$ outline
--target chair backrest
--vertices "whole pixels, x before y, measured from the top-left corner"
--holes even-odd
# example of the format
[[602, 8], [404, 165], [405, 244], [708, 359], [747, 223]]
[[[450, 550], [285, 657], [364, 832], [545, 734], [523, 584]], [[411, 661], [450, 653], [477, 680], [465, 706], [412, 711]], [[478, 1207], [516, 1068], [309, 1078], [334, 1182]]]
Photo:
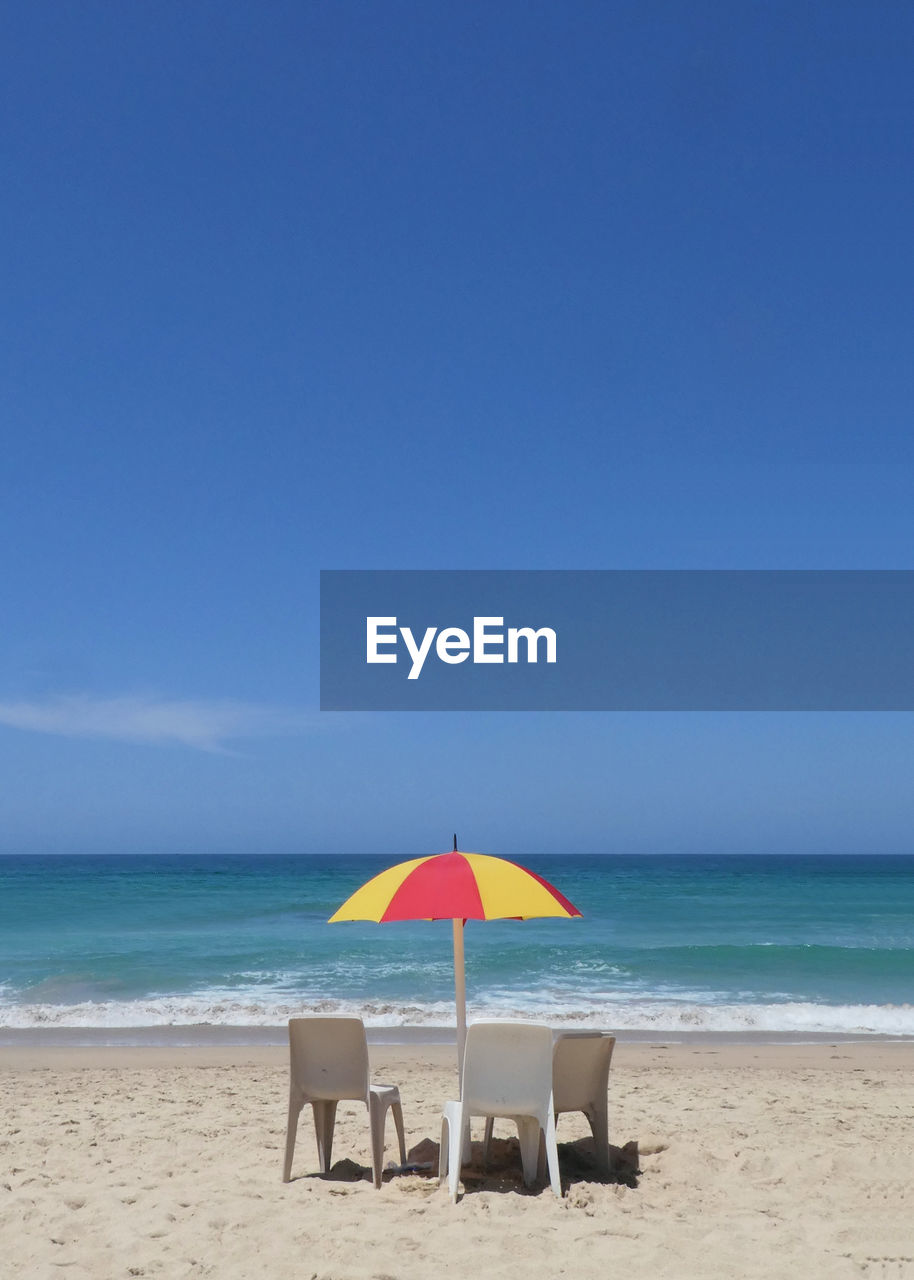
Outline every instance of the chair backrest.
[[463, 1082], [463, 1099], [472, 1114], [499, 1115], [538, 1114], [547, 1106], [552, 1087], [552, 1030], [546, 1025], [506, 1021], [493, 1022], [475, 1022], [468, 1027], [464, 1059]]
[[562, 1033], [556, 1039], [553, 1052], [553, 1103], [555, 1112], [579, 1110], [601, 1095], [605, 1098], [608, 1085], [608, 1078], [615, 1037], [606, 1033], [596, 1031]]
[[306, 1100], [367, 1100], [369, 1095], [369, 1064], [366, 1033], [362, 1019], [349, 1017], [304, 1017], [289, 1019], [290, 1065], [292, 1087], [300, 1092]]

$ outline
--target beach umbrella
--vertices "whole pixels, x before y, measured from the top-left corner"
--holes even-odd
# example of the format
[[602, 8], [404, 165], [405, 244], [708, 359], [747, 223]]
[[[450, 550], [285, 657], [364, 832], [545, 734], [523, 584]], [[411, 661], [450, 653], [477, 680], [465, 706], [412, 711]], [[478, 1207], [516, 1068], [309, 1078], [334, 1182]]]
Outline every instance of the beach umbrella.
[[395, 921], [452, 919], [457, 1019], [458, 1069], [461, 1073], [466, 1033], [466, 1009], [463, 930], [467, 920], [522, 919], [545, 917], [581, 917], [581, 912], [551, 884], [536, 873], [503, 858], [458, 850], [455, 834], [453, 851], [402, 862], [378, 874], [356, 891], [332, 916], [329, 922], [368, 920], [382, 923]]

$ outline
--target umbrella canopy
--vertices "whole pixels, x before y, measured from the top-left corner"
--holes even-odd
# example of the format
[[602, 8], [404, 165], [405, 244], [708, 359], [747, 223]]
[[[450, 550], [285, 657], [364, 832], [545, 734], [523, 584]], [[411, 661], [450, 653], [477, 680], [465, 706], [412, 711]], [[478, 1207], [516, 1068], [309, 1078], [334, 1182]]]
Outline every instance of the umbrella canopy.
[[581, 917], [581, 912], [551, 884], [535, 873], [515, 863], [493, 856], [458, 851], [455, 835], [454, 851], [403, 862], [380, 873], [355, 892], [331, 917], [329, 923], [351, 920], [393, 921], [449, 919], [453, 920], [455, 980], [457, 1008], [458, 1065], [461, 1071], [466, 1030], [463, 930], [466, 919], [525, 919], [535, 917]]

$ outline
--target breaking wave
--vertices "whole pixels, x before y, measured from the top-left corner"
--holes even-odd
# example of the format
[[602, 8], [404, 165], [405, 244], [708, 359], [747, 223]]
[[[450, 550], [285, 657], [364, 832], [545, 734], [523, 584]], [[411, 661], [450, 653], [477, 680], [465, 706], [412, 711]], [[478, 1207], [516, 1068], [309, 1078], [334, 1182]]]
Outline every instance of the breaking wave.
[[[807, 1033], [914, 1036], [914, 1005], [834, 1005], [786, 1001], [767, 1004], [708, 1004], [668, 1001], [609, 1001], [575, 1007], [516, 993], [472, 1004], [469, 1017], [536, 1017], [557, 1026], [570, 1025], [636, 1032]], [[259, 1000], [222, 997], [214, 993], [187, 997], [152, 998], [129, 1001], [88, 1001], [72, 1004], [0, 1003], [0, 1027], [11, 1029], [48, 1028], [118, 1028], [188, 1026], [276, 1027], [294, 1016], [322, 1013], [360, 1015], [370, 1027], [454, 1026], [453, 1002], [401, 1004], [350, 1000]]]

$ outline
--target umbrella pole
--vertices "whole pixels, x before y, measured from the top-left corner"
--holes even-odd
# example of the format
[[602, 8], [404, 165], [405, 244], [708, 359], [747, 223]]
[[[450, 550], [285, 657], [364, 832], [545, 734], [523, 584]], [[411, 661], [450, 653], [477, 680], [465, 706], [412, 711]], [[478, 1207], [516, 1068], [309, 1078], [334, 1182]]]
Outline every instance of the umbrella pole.
[[466, 1007], [463, 920], [456, 917], [453, 921], [453, 939], [457, 1029], [458, 1077], [462, 1093], [463, 1062], [466, 1037]]

